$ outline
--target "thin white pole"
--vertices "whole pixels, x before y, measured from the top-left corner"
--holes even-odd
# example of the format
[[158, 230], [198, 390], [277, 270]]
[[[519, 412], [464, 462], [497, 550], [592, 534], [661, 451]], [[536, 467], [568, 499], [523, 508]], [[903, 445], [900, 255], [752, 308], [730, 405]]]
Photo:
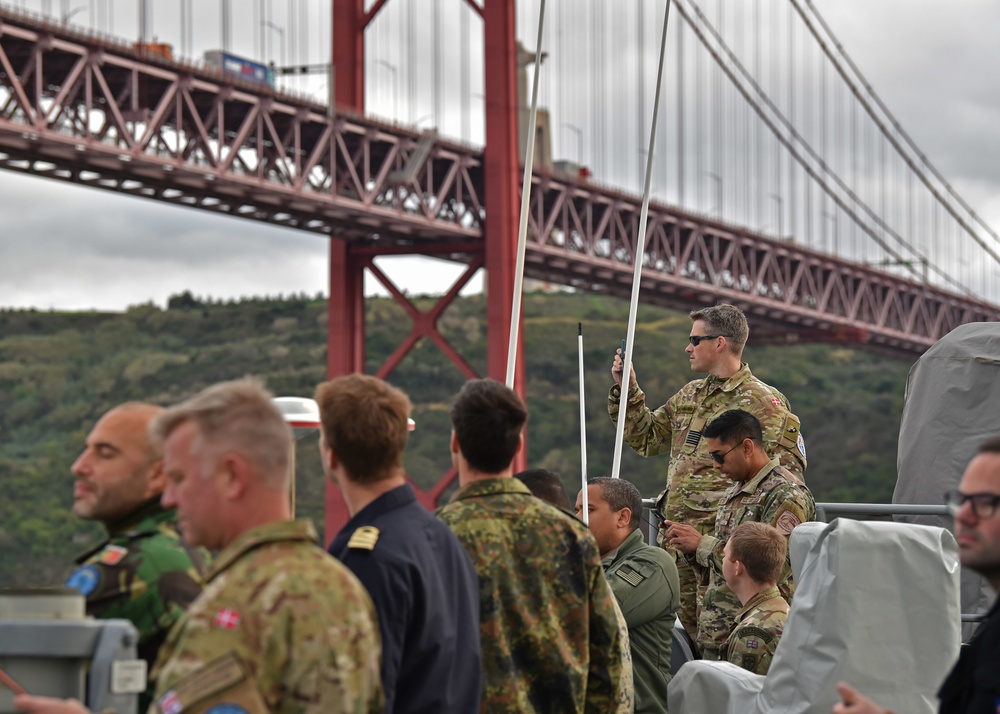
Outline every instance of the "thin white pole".
[[513, 389], [516, 367], [516, 351], [521, 310], [522, 290], [530, 196], [535, 143], [536, 121], [539, 81], [541, 69], [543, 30], [546, 0], [541, 0], [539, 14], [532, 91], [532, 96], [525, 157], [518, 238], [517, 258], [511, 315], [511, 321], [506, 374], [506, 386]]
[[650, 195], [658, 113], [660, 102], [670, 2], [667, 0], [664, 15], [653, 111], [651, 126], [644, 185], [644, 191], [638, 232], [635, 242], [635, 258], [632, 290], [625, 351], [623, 358], [622, 382], [611, 478], [619, 478], [629, 384], [635, 327], [642, 266], [646, 239], [646, 230]]
[[578, 349], [579, 383], [580, 428], [581, 450], [582, 518], [584, 523], [589, 525], [589, 508], [587, 468], [586, 425], [585, 412], [584, 351], [583, 346], [582, 323], [578, 323]]

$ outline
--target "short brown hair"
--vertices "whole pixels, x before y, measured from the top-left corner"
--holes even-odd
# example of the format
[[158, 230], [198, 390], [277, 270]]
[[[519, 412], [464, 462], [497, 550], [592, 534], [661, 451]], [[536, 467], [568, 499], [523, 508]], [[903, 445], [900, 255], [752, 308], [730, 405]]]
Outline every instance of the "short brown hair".
[[749, 328], [745, 315], [741, 309], [731, 304], [723, 303], [715, 306], [690, 312], [690, 318], [694, 321], [700, 320], [704, 322], [708, 333], [726, 337], [731, 352], [738, 356], [742, 354], [749, 335]]
[[729, 540], [731, 560], [742, 562], [749, 576], [758, 584], [776, 584], [786, 560], [787, 544], [785, 536], [770, 524], [757, 522], [745, 522], [734, 528]]
[[218, 383], [205, 389], [193, 397], [160, 413], [150, 423], [150, 436], [155, 448], [162, 452], [162, 445], [176, 428], [189, 421], [194, 423], [197, 433], [195, 447], [200, 459], [226, 452], [237, 452], [257, 472], [266, 487], [275, 491], [288, 489], [290, 479], [290, 455], [293, 442], [290, 429], [281, 413], [273, 403], [273, 396], [258, 379], [248, 377], [240, 380]]
[[320, 411], [323, 435], [327, 445], [343, 464], [351, 480], [357, 483], [371, 483], [392, 477], [403, 465], [403, 455], [408, 439], [408, 419], [411, 412], [411, 402], [404, 392], [375, 377], [361, 374], [351, 374], [320, 384], [314, 393]]
[[527, 412], [520, 398], [513, 390], [498, 382], [490, 379], [469, 380], [461, 389], [451, 410], [451, 419], [456, 438], [463, 457], [473, 469], [484, 474], [499, 474], [509, 467], [520, 445], [520, 434], [527, 420]]

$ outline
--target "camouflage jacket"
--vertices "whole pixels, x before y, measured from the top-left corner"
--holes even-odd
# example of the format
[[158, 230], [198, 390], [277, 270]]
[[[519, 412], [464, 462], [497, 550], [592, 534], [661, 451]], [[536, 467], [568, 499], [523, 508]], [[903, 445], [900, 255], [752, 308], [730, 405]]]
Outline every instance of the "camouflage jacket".
[[[718, 659], [742, 604], [726, 584], [722, 572], [722, 561], [725, 544], [734, 528], [743, 522], [754, 521], [770, 524], [787, 536], [801, 522], [816, 520], [816, 511], [813, 496], [807, 487], [796, 482], [788, 472], [780, 466], [777, 459], [773, 459], [747, 482], [733, 482], [719, 506], [714, 536], [702, 536], [695, 554], [695, 561], [707, 576], [707, 586], [699, 616], [697, 641], [706, 659]], [[790, 562], [787, 557], [778, 586], [783, 596], [790, 602], [794, 591], [794, 583], [791, 578]]]
[[723, 659], [754, 673], [763, 675], [767, 674], [768, 670], [787, 618], [789, 607], [775, 585], [761, 591], [747, 602], [738, 615], [737, 623], [725, 646], [723, 653]]
[[613, 710], [613, 714], [635, 714], [635, 691], [631, 650], [628, 632], [628, 626], [623, 613], [618, 603], [613, 601], [617, 621], [620, 640], [619, 652], [622, 660], [621, 676], [616, 694], [616, 703]]
[[247, 714], [320, 714], [382, 712], [383, 696], [379, 674], [381, 650], [376, 616], [372, 602], [355, 576], [316, 545], [316, 533], [309, 520], [273, 522], [244, 533], [220, 553], [207, 576], [203, 592], [168, 637], [156, 665], [155, 711], [165, 714], [180, 714], [242, 709]]
[[437, 514], [456, 534], [473, 559], [480, 581], [480, 629], [484, 675], [484, 695], [480, 711], [491, 714], [545, 712], [613, 712], [622, 669], [618, 624], [611, 590], [604, 576], [596, 543], [583, 523], [551, 505], [533, 497], [521, 482], [511, 478], [483, 479], [462, 487]]
[[[101, 619], [128, 619], [139, 632], [138, 653], [151, 670], [159, 650], [172, 627], [199, 593], [208, 555], [203, 549], [189, 549], [184, 546], [174, 526], [175, 511], [161, 509], [158, 498], [145, 503], [117, 523], [107, 525], [108, 539], [76, 560], [78, 566], [67, 579], [66, 586], [79, 590], [86, 598], [86, 614]], [[147, 707], [151, 700], [152, 682], [140, 701], [140, 707]]]
[[[762, 424], [766, 449], [800, 482], [806, 466], [806, 453], [798, 418], [791, 413], [788, 401], [781, 393], [753, 376], [745, 362], [739, 371], [725, 381], [713, 375], [689, 382], [662, 406], [654, 410], [647, 408], [643, 391], [636, 385], [629, 390], [623, 440], [644, 457], [667, 453], [670, 458], [667, 468], [666, 490], [660, 496], [657, 505], [666, 519], [690, 524], [704, 533], [712, 534], [718, 502], [731, 482], [721, 473], [709, 455], [705, 440], [700, 436], [704, 427], [724, 411], [739, 408], [754, 414]], [[609, 415], [617, 423], [621, 387], [614, 385], [609, 394]]]
[[662, 549], [644, 544], [641, 530], [634, 530], [618, 548], [607, 556], [603, 562], [609, 582], [626, 619], [630, 639], [635, 689], [635, 712], [660, 712], [666, 714], [667, 686], [670, 680], [672, 631], [676, 612], [680, 606], [678, 574], [674, 559]]

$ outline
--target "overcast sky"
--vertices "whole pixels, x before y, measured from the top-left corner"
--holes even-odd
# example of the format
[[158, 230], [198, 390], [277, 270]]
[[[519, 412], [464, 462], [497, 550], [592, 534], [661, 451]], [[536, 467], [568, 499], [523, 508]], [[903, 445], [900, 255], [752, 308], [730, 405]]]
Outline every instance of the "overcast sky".
[[[168, 295], [186, 290], [215, 297], [327, 292], [327, 246], [324, 238], [265, 225], [0, 171], [0, 205], [6, 234], [0, 242], [0, 307], [116, 310], [151, 300], [163, 306]], [[993, 71], [998, 54], [986, 28], [1000, 27], [1000, 4], [994, 0], [964, 0], [947, 6], [929, 1], [870, 0], [846, 3], [841, 0], [815, 0], [816, 5], [872, 84], [928, 157], [993, 227], [1000, 225], [1000, 75]], [[406, 92], [407, 73], [387, 54], [394, 69], [383, 66], [369, 100], [371, 108], [416, 122], [432, 110], [450, 115], [436, 121], [447, 132], [471, 131], [471, 141], [482, 136], [477, 112], [457, 109], [449, 98], [430, 110]], [[397, 259], [380, 263], [409, 292], [443, 292], [462, 269], [435, 261]], [[320, 0], [305, 0], [298, 6], [299, 20], [309, 13], [310, 30], [287, 32], [287, 61], [317, 61], [329, 40]], [[199, 30], [185, 40], [195, 53], [219, 45], [213, 17], [196, 21]], [[246, 34], [242, 53], [279, 54], [273, 34]], [[174, 20], [165, 14], [154, 17], [154, 31], [177, 47], [183, 42]], [[576, 154], [576, 136], [563, 130], [552, 137], [564, 157]], [[286, 28], [291, 19], [282, 0], [273, 0], [274, 23]], [[134, 17], [122, 17], [114, 28], [118, 34], [133, 36]], [[42, 1], [25, 0], [17, 4], [38, 10]], [[465, 94], [482, 93], [474, 77]], [[431, 7], [431, 0], [412, 0], [414, 7]], [[73, 20], [89, 23], [88, 13], [80, 11]], [[409, 27], [420, 27], [419, 19], [408, 19]], [[646, 75], [650, 84], [656, 73], [652, 66]], [[369, 51], [384, 51], [373, 41]], [[48, 3], [57, 12], [61, 3]], [[591, 151], [591, 138], [583, 152]]]

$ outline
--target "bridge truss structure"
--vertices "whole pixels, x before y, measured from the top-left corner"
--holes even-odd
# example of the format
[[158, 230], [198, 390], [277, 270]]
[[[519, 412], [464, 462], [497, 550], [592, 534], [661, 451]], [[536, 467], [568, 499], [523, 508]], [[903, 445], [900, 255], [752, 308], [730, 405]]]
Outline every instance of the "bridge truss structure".
[[[504, 135], [491, 152], [361, 115], [356, 83], [346, 82], [341, 97], [354, 93], [357, 112], [330, 109], [309, 99], [229, 77], [205, 66], [148, 55], [128, 44], [5, 8], [0, 14], [0, 168], [315, 233], [331, 241], [330, 373], [364, 370], [363, 271], [370, 270], [406, 308], [414, 322], [411, 333], [377, 372], [386, 377], [421, 337], [432, 339], [467, 377], [476, 373], [437, 330], [435, 321], [480, 266], [501, 277], [489, 284], [490, 376], [503, 379], [516, 231], [516, 186], [497, 187], [497, 164], [517, 178], [513, 64], [486, 82], [501, 86], [507, 119], [487, 119], [487, 137]], [[640, 300], [684, 310], [726, 301], [739, 305], [775, 339], [846, 342], [900, 356], [915, 357], [960, 323], [1000, 320], [999, 307], [750, 231], [664, 205], [650, 207]], [[566, 174], [534, 173], [525, 276], [625, 298], [630, 294], [640, 198]], [[377, 256], [394, 254], [432, 255], [464, 263], [469, 267], [429, 313], [419, 312], [372, 262]], [[432, 504], [455, 477], [452, 473], [420, 500]], [[491, 19], [489, 3], [481, 11], [487, 23], [508, 23], [502, 11]], [[505, 47], [513, 53], [512, 9]], [[358, 10], [354, 32], [371, 19]], [[487, 213], [503, 213], [498, 224]], [[356, 0], [337, 0], [356, 9]]]

